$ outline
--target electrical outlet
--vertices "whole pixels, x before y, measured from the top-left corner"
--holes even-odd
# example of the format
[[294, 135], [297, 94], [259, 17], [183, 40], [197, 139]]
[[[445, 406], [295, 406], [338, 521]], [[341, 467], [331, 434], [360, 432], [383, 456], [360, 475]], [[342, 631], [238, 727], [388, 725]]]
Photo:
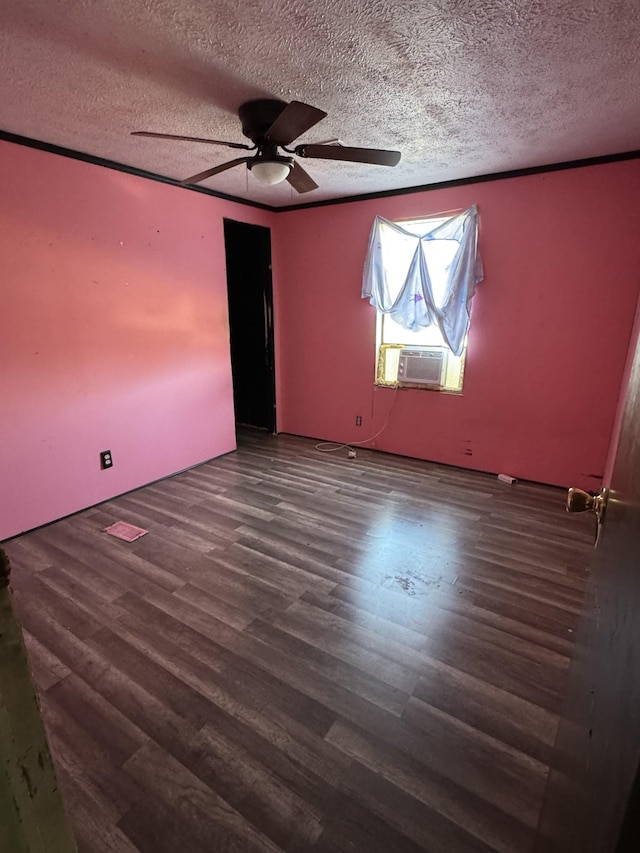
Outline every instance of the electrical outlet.
[[102, 470], [107, 469], [113, 467], [113, 461], [110, 449], [102, 452], [100, 452], [100, 465]]
[[357, 417], [356, 415], [356, 426], [362, 426], [362, 418], [359, 414]]

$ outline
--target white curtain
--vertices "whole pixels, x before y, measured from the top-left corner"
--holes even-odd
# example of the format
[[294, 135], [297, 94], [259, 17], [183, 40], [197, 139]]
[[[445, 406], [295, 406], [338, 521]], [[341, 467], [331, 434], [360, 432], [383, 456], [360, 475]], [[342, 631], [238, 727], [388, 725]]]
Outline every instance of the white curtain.
[[[455, 215], [423, 235], [417, 235], [382, 217], [376, 217], [371, 233], [363, 277], [362, 297], [367, 298], [378, 311], [388, 314], [405, 329], [412, 331], [433, 325], [439, 328], [446, 343], [455, 355], [461, 354], [470, 319], [471, 302], [476, 286], [483, 278], [482, 264], [478, 250], [478, 211], [475, 205], [459, 214]], [[443, 270], [434, 270], [438, 260], [430, 250], [434, 241], [453, 241], [457, 244], [452, 258]], [[444, 293], [438, 301], [434, 298], [432, 279], [439, 272], [445, 275]], [[399, 292], [397, 284], [399, 258], [404, 258]]]

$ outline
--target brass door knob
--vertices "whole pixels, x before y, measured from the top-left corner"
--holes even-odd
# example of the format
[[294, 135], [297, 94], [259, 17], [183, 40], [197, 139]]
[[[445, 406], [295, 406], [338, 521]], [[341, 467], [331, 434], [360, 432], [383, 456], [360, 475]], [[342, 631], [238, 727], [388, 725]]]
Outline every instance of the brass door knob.
[[603, 488], [597, 494], [593, 495], [581, 489], [571, 487], [568, 491], [566, 510], [571, 513], [588, 512], [592, 512], [596, 515], [597, 523], [595, 539], [595, 543], [597, 546], [604, 520], [609, 488]]
[[569, 488], [567, 496], [567, 512], [574, 512], [595, 511], [596, 503], [596, 497], [581, 489], [575, 488]]

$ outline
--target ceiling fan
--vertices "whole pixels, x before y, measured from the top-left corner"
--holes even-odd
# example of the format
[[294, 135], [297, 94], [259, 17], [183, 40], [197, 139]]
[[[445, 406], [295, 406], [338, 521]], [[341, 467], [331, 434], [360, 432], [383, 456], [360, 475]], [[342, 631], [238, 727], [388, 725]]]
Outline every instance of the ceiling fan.
[[132, 135], [156, 138], [198, 142], [257, 152], [251, 156], [242, 156], [184, 179], [181, 183], [185, 185], [197, 183], [243, 163], [264, 184], [276, 184], [286, 180], [299, 194], [315, 190], [319, 186], [294, 158], [279, 153], [278, 148], [296, 157], [347, 161], [390, 166], [394, 166], [400, 161], [400, 152], [323, 143], [301, 144], [292, 149], [287, 146], [327, 116], [326, 112], [309, 105], [295, 100], [288, 103], [274, 99], [257, 99], [243, 104], [238, 110], [243, 133], [254, 145], [201, 138], [142, 131], [135, 131]]

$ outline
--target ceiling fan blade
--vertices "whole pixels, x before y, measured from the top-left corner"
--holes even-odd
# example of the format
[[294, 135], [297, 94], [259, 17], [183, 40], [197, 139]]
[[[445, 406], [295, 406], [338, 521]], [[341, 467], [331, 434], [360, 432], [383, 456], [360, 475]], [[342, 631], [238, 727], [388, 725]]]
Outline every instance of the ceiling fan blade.
[[192, 176], [179, 182], [182, 184], [193, 184], [198, 183], [214, 175], [222, 172], [234, 167], [239, 164], [247, 162], [253, 159], [253, 157], [242, 157], [227, 162]]
[[335, 145], [306, 144], [297, 146], [294, 153], [299, 156], [313, 158], [348, 161], [390, 166], [395, 166], [400, 160], [401, 152], [376, 149], [351, 147]]
[[305, 193], [318, 188], [318, 184], [311, 177], [297, 162], [294, 162], [287, 179], [291, 186], [299, 193]]
[[327, 113], [310, 105], [295, 101], [291, 101], [281, 112], [266, 132], [264, 136], [277, 145], [282, 146], [290, 143], [326, 117]]
[[316, 140], [313, 144], [320, 145], [331, 145], [329, 144], [338, 145], [342, 145], [340, 138], [333, 138], [320, 140]]
[[131, 135], [153, 138], [167, 139], [203, 143], [223, 146], [235, 149], [240, 149], [251, 150], [256, 146], [250, 146], [245, 144], [232, 142], [215, 140], [211, 139], [176, 135], [141, 131], [131, 132]]

